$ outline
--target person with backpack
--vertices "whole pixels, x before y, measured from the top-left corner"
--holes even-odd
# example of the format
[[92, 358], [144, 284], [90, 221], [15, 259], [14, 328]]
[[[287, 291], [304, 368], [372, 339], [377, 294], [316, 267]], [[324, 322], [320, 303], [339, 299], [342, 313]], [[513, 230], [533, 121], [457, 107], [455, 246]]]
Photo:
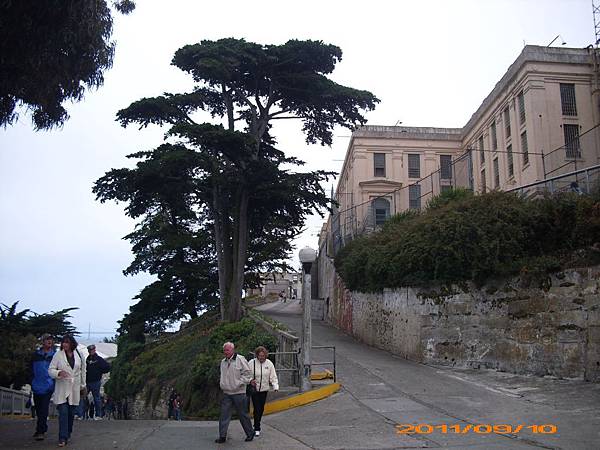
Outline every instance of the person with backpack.
[[35, 440], [43, 440], [48, 428], [47, 421], [50, 401], [55, 387], [55, 381], [49, 374], [48, 370], [51, 362], [55, 354], [53, 337], [48, 334], [44, 334], [41, 338], [42, 346], [33, 354], [31, 364], [31, 371], [32, 377], [30, 382], [33, 396], [31, 400], [31, 404], [37, 417], [36, 430], [33, 436]]
[[74, 415], [79, 405], [81, 393], [85, 395], [86, 385], [86, 372], [82, 355], [77, 349], [77, 342], [72, 335], [64, 335], [61, 341], [61, 349], [55, 353], [51, 361], [48, 369], [48, 373], [55, 381], [54, 403], [56, 404], [59, 416], [59, 447], [65, 447], [70, 438], [73, 430]]
[[90, 345], [87, 347], [89, 354], [86, 360], [86, 367], [87, 389], [92, 393], [94, 400], [94, 407], [95, 415], [94, 420], [100, 420], [103, 416], [102, 400], [100, 394], [102, 374], [110, 372], [110, 364], [97, 354], [95, 345]]

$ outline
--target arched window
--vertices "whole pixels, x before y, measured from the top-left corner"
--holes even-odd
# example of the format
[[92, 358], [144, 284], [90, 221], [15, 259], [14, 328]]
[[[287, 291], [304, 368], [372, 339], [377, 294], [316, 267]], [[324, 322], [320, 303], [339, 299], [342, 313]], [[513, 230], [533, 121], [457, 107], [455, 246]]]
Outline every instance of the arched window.
[[378, 198], [372, 201], [372, 206], [375, 219], [375, 225], [378, 226], [382, 225], [390, 216], [390, 202], [383, 198]]

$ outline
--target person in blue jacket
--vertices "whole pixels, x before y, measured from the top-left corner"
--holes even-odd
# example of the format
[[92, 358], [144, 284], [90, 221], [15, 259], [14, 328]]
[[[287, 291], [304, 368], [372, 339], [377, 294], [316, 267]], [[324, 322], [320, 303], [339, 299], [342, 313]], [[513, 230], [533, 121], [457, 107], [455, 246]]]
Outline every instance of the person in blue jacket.
[[31, 385], [34, 400], [34, 404], [37, 417], [36, 430], [33, 436], [36, 440], [43, 440], [48, 428], [47, 422], [50, 400], [54, 392], [55, 382], [49, 375], [48, 370], [51, 361], [55, 353], [53, 336], [45, 334], [41, 337], [42, 345], [32, 356], [31, 369], [32, 376]]

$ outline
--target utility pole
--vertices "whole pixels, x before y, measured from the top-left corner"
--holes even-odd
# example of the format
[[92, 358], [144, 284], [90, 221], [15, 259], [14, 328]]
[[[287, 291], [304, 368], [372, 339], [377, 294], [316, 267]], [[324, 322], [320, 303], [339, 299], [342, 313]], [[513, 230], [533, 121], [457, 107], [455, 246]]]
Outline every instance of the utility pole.
[[312, 264], [316, 259], [316, 251], [308, 246], [299, 251], [299, 258], [302, 265], [303, 273], [302, 296], [302, 304], [303, 312], [301, 342], [301, 354], [300, 381], [300, 392], [306, 392], [312, 389], [311, 378], [311, 353], [312, 339], [311, 334], [312, 330], [311, 323], [311, 274]]

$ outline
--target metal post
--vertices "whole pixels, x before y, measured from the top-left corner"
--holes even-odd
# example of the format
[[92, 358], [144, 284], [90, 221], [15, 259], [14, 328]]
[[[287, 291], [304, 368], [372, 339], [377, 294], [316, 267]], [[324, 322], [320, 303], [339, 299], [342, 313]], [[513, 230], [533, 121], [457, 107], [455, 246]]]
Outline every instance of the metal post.
[[336, 380], [337, 375], [336, 366], [336, 349], [334, 345], [333, 350], [333, 367], [334, 379], [334, 383], [338, 382]]
[[541, 155], [543, 171], [544, 175], [543, 179], [545, 180], [547, 176], [546, 172], [545, 157], [543, 149], [541, 151], [542, 155]]
[[311, 315], [311, 263], [303, 263], [303, 276], [302, 299], [303, 312], [302, 329], [301, 355], [302, 365], [300, 368], [300, 392], [310, 391], [312, 387], [310, 378], [311, 374]]
[[589, 194], [591, 193], [590, 183], [589, 170], [587, 170], [585, 171], [586, 181], [586, 193]]

